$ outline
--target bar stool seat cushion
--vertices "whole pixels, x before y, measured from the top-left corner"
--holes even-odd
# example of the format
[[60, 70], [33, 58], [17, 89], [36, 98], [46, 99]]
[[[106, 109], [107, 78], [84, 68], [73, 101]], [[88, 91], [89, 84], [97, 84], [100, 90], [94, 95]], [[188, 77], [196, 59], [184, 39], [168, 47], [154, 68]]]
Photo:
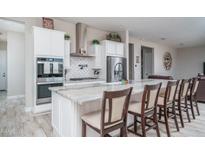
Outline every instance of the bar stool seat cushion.
[[[92, 112], [84, 115], [80, 118], [88, 124], [100, 130], [101, 128], [101, 112], [100, 110], [98, 111]], [[121, 121], [119, 121], [113, 124], [112, 124], [105, 126], [105, 129], [114, 126], [123, 122], [123, 120]], [[105, 113], [105, 119], [106, 117], [105, 121], [108, 121], [108, 112], [110, 111], [106, 110]]]

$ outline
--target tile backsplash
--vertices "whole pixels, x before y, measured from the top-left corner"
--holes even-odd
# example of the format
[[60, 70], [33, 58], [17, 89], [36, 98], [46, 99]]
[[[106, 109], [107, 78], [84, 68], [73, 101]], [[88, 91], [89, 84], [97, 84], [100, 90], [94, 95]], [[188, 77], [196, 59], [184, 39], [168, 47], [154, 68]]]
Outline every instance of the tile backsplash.
[[[92, 69], [94, 65], [94, 58], [86, 57], [70, 57], [70, 62], [71, 70], [70, 68], [67, 75], [67, 79], [72, 78], [90, 77], [93, 77], [94, 75], [94, 71]], [[80, 69], [79, 65], [87, 65], [87, 67], [85, 67], [82, 69]]]

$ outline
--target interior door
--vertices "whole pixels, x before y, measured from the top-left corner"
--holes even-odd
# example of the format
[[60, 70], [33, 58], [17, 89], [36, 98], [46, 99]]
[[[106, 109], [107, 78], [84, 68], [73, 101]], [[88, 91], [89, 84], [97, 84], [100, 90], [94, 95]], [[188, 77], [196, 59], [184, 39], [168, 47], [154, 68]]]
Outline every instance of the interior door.
[[134, 44], [131, 44], [130, 42], [129, 47], [129, 80], [134, 80]]
[[0, 50], [0, 90], [7, 90], [7, 76], [6, 69], [7, 71], [7, 66], [6, 63], [7, 65], [6, 58], [7, 60], [6, 56], [7, 57], [6, 55], [6, 51], [4, 50]]
[[153, 73], [153, 64], [154, 66], [153, 61], [153, 49], [151, 48], [146, 47], [142, 47], [142, 51], [141, 49], [142, 53], [141, 52], [142, 56], [142, 79], [147, 79], [149, 75], [152, 75]]

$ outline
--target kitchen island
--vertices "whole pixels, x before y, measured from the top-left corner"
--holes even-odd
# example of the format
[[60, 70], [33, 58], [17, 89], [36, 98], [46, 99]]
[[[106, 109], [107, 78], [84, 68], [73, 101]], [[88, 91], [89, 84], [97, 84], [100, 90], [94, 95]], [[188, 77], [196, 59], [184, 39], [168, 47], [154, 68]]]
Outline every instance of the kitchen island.
[[[133, 91], [132, 93], [131, 100], [140, 101], [141, 99], [142, 93], [144, 89], [144, 85], [149, 84], [156, 84], [162, 81], [162, 90], [166, 87], [167, 80], [157, 80], [148, 79], [144, 80], [133, 81], [128, 84], [112, 84], [104, 83], [92, 84], [84, 86], [69, 86], [59, 87], [49, 88], [52, 92], [52, 124], [54, 132], [57, 136], [61, 136], [80, 137], [81, 135], [81, 116], [84, 114], [95, 111], [101, 109], [101, 104], [104, 91], [114, 91], [123, 89], [133, 87]], [[99, 136], [99, 134], [88, 128], [87, 133], [88, 136]], [[128, 123], [131, 123], [131, 117], [128, 117]]]

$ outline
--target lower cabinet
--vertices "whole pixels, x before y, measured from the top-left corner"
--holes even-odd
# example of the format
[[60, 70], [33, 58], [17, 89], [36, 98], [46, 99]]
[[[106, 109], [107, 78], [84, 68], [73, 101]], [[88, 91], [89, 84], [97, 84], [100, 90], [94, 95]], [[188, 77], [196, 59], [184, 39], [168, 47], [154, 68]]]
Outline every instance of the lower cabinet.
[[61, 122], [60, 126], [60, 130], [61, 134], [59, 135], [64, 136], [70, 136], [70, 126], [71, 128], [69, 121], [68, 122], [69, 118], [67, 118], [71, 116], [70, 115], [68, 111], [69, 106], [70, 107], [69, 103], [65, 102], [62, 102], [61, 105], [60, 110], [61, 108], [61, 118], [60, 122]]
[[52, 93], [52, 125], [54, 128], [56, 132], [60, 132], [60, 113], [59, 115], [60, 111], [60, 103], [56, 96], [56, 95], [53, 91]]
[[59, 136], [70, 136], [70, 121], [68, 121], [70, 118], [70, 113], [68, 111], [69, 107], [70, 109], [70, 104], [66, 102], [68, 101], [63, 100], [63, 98], [55, 94], [57, 93], [52, 92], [52, 125], [56, 132]]

